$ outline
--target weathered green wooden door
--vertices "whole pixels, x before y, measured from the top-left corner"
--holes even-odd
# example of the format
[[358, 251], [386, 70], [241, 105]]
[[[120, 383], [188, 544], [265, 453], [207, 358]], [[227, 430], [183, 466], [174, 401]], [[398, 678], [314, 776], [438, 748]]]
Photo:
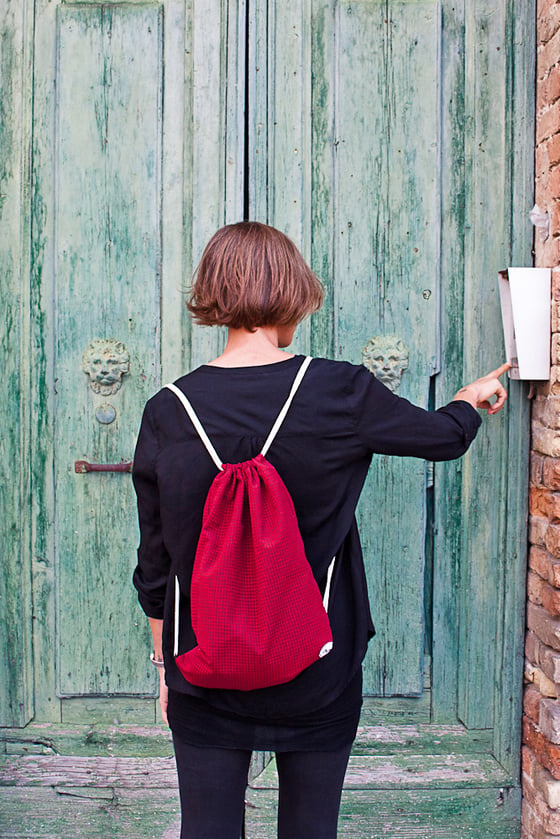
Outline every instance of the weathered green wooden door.
[[[526, 216], [532, 197], [532, 109], [533, 3], [431, 0], [292, 0], [284, 3], [258, 3], [250, 24], [256, 46], [251, 69], [251, 100], [256, 108], [249, 151], [252, 213], [287, 230], [301, 244], [327, 286], [327, 306], [299, 335], [299, 346], [315, 354], [348, 359], [374, 369], [397, 393], [429, 408], [446, 402], [460, 385], [501, 361], [503, 353], [495, 278], [500, 263], [530, 263], [531, 232]], [[507, 412], [485, 423], [472, 450], [463, 461], [435, 466], [415, 460], [374, 459], [359, 511], [374, 623], [378, 631], [365, 662], [364, 725], [351, 766], [343, 824], [352, 836], [519, 836], [519, 736], [523, 618], [525, 502], [527, 447], [527, 401], [522, 389], [512, 384]]]
[[[20, 62], [23, 129], [9, 141], [30, 137], [29, 293], [19, 301], [23, 327], [13, 340], [23, 348], [29, 331], [30, 366], [24, 351], [19, 389], [29, 387], [31, 436], [7, 437], [2, 453], [5, 473], [23, 441], [20, 499], [32, 499], [32, 529], [21, 519], [23, 563], [11, 554], [7, 600], [12, 604], [20, 580], [24, 609], [13, 607], [3, 628], [13, 663], [2, 680], [4, 724], [154, 722], [156, 681], [147, 663], [148, 631], [130, 586], [137, 536], [130, 476], [126, 471], [82, 472], [76, 462], [114, 466], [130, 460], [143, 402], [162, 383], [216, 353], [223, 335], [189, 325], [180, 296], [208, 237], [222, 224], [249, 215], [281, 227], [296, 240], [328, 288], [324, 311], [298, 330], [298, 349], [368, 365], [400, 394], [428, 407], [447, 401], [460, 383], [499, 363], [502, 353], [495, 274], [504, 265], [530, 263], [532, 172], [533, 4], [514, 0], [248, 0], [181, 0], [112, 2], [29, 0], [13, 24], [34, 62]], [[365, 664], [364, 728], [353, 761], [345, 815], [349, 835], [364, 835], [517, 837], [527, 443], [527, 411], [522, 386], [512, 383], [508, 411], [486, 423], [467, 459], [434, 467], [421, 461], [375, 458], [359, 510], [376, 634]], [[26, 256], [21, 234], [11, 247]]]
[[7, 723], [46, 720], [77, 724], [109, 721], [155, 723], [157, 680], [148, 659], [149, 631], [130, 584], [138, 533], [129, 466], [144, 402], [162, 383], [217, 352], [220, 335], [199, 329], [192, 341], [182, 294], [207, 238], [225, 221], [242, 215], [242, 89], [234, 94], [245, 44], [237, 31], [246, 21], [236, 5], [218, 0], [147, 2], [49, 2], [35, 3], [32, 150], [32, 249], [31, 278], [33, 338], [32, 389], [36, 414], [34, 493], [35, 517], [33, 567], [35, 690], [24, 713], [8, 715]]

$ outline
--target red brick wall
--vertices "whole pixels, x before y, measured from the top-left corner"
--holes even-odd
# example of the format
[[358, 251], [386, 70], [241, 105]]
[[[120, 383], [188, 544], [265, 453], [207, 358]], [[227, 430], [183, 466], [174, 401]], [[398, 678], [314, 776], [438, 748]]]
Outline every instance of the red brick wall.
[[523, 792], [522, 839], [547, 839], [560, 836], [560, 638], [560, 0], [537, 0], [536, 204], [550, 216], [550, 232], [545, 242], [537, 234], [535, 238], [535, 265], [553, 268], [552, 371], [550, 383], [539, 385], [533, 404], [530, 494], [530, 536], [524, 709], [523, 730]]

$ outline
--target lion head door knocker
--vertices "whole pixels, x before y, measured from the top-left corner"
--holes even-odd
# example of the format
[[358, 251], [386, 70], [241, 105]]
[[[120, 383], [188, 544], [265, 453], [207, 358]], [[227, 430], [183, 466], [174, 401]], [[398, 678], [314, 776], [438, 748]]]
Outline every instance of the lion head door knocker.
[[403, 372], [409, 367], [409, 351], [403, 340], [396, 336], [373, 336], [362, 350], [362, 363], [373, 375], [393, 392], [399, 388]]
[[[115, 394], [121, 389], [123, 376], [130, 372], [130, 354], [123, 342], [113, 339], [97, 339], [90, 342], [82, 356], [82, 369], [89, 378], [89, 385], [94, 394], [107, 397]], [[108, 402], [104, 402], [96, 407], [96, 418], [100, 423], [107, 424], [112, 423], [116, 416], [116, 409]]]

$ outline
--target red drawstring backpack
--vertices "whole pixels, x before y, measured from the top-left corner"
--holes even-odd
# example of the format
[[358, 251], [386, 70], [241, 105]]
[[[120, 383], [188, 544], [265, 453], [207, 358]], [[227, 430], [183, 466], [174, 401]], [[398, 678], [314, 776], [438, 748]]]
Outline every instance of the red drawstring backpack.
[[306, 558], [292, 500], [278, 472], [265, 458], [312, 359], [306, 358], [298, 372], [288, 398], [273, 427], [260, 454], [250, 460], [235, 464], [222, 464], [187, 398], [175, 385], [167, 385], [181, 401], [202, 441], [219, 470], [211, 486], [205, 503], [202, 527], [194, 562], [191, 585], [191, 615], [197, 646], [179, 655], [179, 580], [175, 577], [175, 624], [174, 653], [176, 664], [188, 682], [201, 687], [249, 690], [277, 685], [289, 681], [332, 649], [333, 641], [327, 613], [329, 593], [334, 561], [330, 564], [325, 595], [323, 599]]

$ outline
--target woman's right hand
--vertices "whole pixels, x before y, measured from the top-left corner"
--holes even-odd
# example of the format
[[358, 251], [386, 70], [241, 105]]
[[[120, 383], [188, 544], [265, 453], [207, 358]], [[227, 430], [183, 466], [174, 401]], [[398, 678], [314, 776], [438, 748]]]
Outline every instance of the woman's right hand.
[[[505, 373], [511, 367], [511, 363], [506, 363], [491, 372], [459, 390], [454, 397], [452, 401], [466, 401], [475, 408], [485, 410], [491, 415], [498, 413], [503, 407], [507, 398], [507, 393], [505, 388], [499, 380], [499, 377]], [[495, 395], [496, 401], [492, 403], [490, 401]]]

